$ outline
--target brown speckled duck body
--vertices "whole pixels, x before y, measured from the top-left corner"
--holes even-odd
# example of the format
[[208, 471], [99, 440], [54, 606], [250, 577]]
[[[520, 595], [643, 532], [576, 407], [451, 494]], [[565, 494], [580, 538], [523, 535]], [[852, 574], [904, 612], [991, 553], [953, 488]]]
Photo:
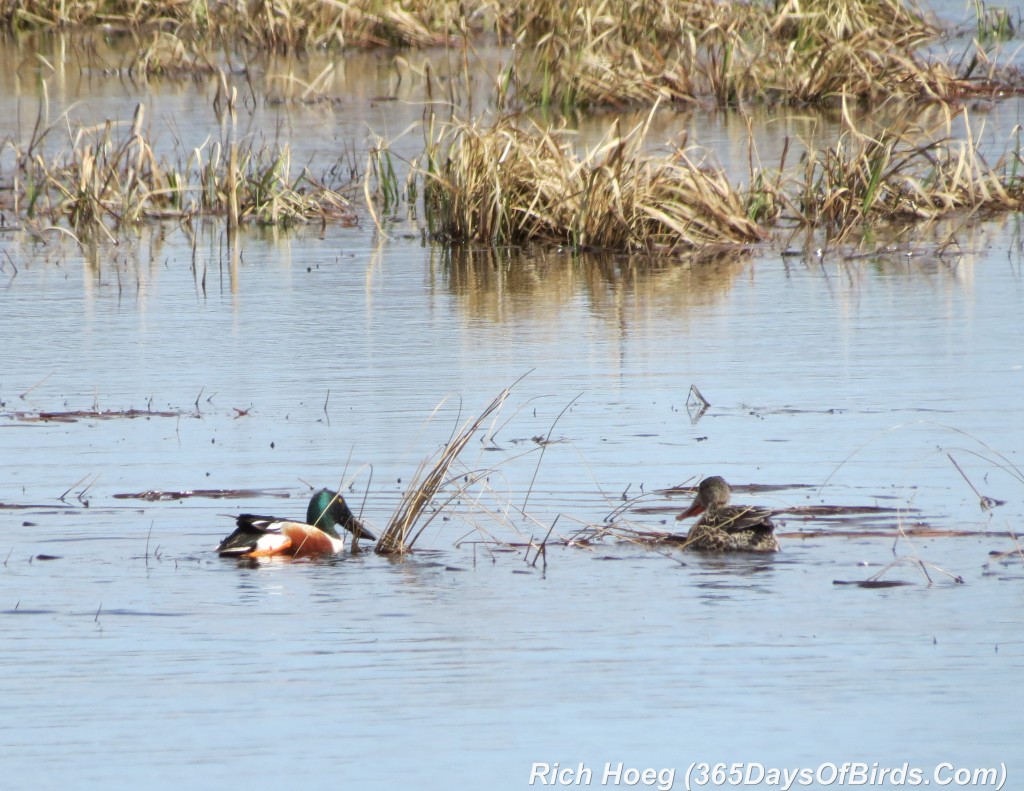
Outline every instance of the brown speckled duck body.
[[729, 505], [731, 490], [727, 482], [718, 475], [704, 479], [699, 485], [696, 497], [688, 509], [678, 516], [677, 521], [699, 514], [704, 516], [687, 532], [686, 547], [696, 550], [711, 552], [776, 552], [780, 549], [769, 509], [752, 506]]

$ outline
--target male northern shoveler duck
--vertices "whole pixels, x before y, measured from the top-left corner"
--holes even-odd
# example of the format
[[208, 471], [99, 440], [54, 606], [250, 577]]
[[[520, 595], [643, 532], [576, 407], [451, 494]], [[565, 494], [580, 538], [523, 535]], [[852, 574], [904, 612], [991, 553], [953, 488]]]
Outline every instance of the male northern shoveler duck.
[[343, 552], [346, 545], [336, 528], [342, 527], [362, 539], [376, 541], [375, 536], [354, 516], [341, 494], [322, 488], [312, 496], [308, 507], [305, 523], [272, 517], [244, 514], [236, 518], [237, 529], [220, 543], [216, 550], [222, 556], [245, 557], [258, 557], [276, 555], [289, 555], [297, 558]]
[[752, 506], [728, 505], [731, 495], [731, 490], [727, 482], [718, 475], [701, 480], [696, 496], [689, 508], [678, 516], [678, 521], [701, 513], [705, 514], [687, 533], [686, 546], [696, 550], [719, 552], [749, 551], [754, 552], [775, 552], [780, 549], [770, 517], [772, 512], [768, 509]]

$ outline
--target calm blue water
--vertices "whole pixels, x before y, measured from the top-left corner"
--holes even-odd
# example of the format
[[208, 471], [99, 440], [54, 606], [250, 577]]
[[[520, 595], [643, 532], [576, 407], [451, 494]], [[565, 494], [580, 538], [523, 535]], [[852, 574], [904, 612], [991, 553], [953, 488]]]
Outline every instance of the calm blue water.
[[[189, 272], [191, 252], [171, 234], [157, 263], [111, 262], [92, 269], [67, 250], [61, 263], [35, 259], [20, 238], [6, 240], [20, 268], [6, 272], [1, 499], [0, 651], [5, 669], [0, 730], [9, 787], [526, 787], [534, 763], [677, 769], [699, 760], [813, 768], [826, 761], [906, 762], [930, 772], [943, 760], [974, 768], [1004, 761], [1019, 775], [1015, 728], [1022, 657], [1021, 562], [990, 563], [990, 550], [1012, 550], [1024, 484], [999, 469], [998, 452], [1020, 467], [1022, 359], [1014, 308], [1021, 303], [1019, 259], [1006, 257], [1005, 229], [988, 225], [975, 244], [1001, 250], [972, 261], [827, 262], [809, 267], [766, 255], [722, 267], [621, 272], [614, 279], [557, 255], [533, 259], [531, 278], [508, 275], [474, 287], [450, 272], [436, 251], [399, 241], [376, 254], [358, 231], [284, 241], [243, 238], [244, 263], [222, 281], [209, 275], [205, 297]], [[421, 459], [436, 450], [455, 424], [457, 397], [426, 419], [447, 394], [461, 397], [464, 417], [524, 373], [495, 426], [497, 451], [469, 446], [466, 468], [494, 467], [477, 504], [465, 503], [420, 539], [423, 551], [400, 563], [366, 555], [330, 563], [266, 563], [249, 569], [211, 554], [239, 510], [301, 516], [307, 483], [353, 482], [348, 498], [381, 528]], [[825, 485], [745, 497], [774, 506], [877, 504], [905, 510], [871, 522], [885, 537], [789, 537], [778, 559], [712, 560], [664, 554], [609, 539], [589, 548], [550, 548], [545, 574], [520, 553], [457, 541], [540, 539], [558, 514], [555, 537], [600, 522], [630, 495], [665, 513], [627, 513], [627, 524], [659, 530], [683, 502], [652, 490], [717, 472], [737, 483]], [[931, 588], [912, 565], [884, 574], [914, 584], [878, 591], [832, 584], [866, 579], [895, 558], [914, 556], [964, 577], [958, 586], [933, 568]], [[153, 490], [265, 487], [290, 495], [155, 502], [113, 496]], [[181, 410], [181, 416], [26, 422], [41, 410], [146, 408]], [[895, 542], [896, 521], [968, 533]], [[856, 534], [863, 523], [785, 519], [784, 531], [845, 530]], [[947, 456], [951, 453], [982, 493], [1008, 502], [986, 514]], [[689, 384], [697, 384], [713, 406], [696, 424], [685, 413]], [[528, 518], [492, 516], [498, 508], [527, 505]], [[552, 432], [542, 460], [529, 437]]]
[[[555, 252], [454, 254], [419, 244], [414, 223], [397, 222], [386, 240], [363, 228], [243, 233], [232, 251], [217, 228], [146, 228], [117, 247], [99, 245], [85, 254], [58, 237], [0, 233], [0, 744], [5, 789], [219, 788], [526, 789], [538, 763], [589, 769], [598, 788], [606, 765], [623, 763], [623, 788], [634, 770], [654, 769], [680, 789], [695, 761], [807, 770], [853, 762], [919, 769], [935, 786], [953, 773], [932, 774], [944, 761], [967, 771], [1004, 764], [1010, 789], [1021, 783], [1022, 560], [1007, 553], [1024, 517], [1021, 218], [922, 230], [888, 253], [854, 258], [781, 256], [780, 243], [738, 260], [702, 265], [580, 260]], [[301, 517], [310, 486], [338, 485], [375, 528], [383, 528], [421, 461], [437, 451], [455, 428], [521, 377], [485, 436], [467, 446], [461, 470], [489, 473], [426, 529], [413, 555], [400, 563], [372, 555], [245, 567], [211, 553], [241, 510]], [[658, 491], [711, 474], [774, 488], [740, 498], [784, 510], [808, 505], [879, 506], [895, 510], [865, 517], [781, 517], [785, 546], [777, 558], [706, 559], [606, 538], [580, 548], [557, 543], [618, 513], [618, 529], [668, 530], [687, 499]], [[152, 121], [195, 146], [215, 130], [205, 86], [137, 87], [94, 78], [79, 84], [53, 78], [53, 112], [94, 91], [72, 114], [130, 118], [135, 100], [149, 101]], [[359, 95], [351, 114], [321, 106], [264, 108], [252, 127], [292, 137], [301, 156], [319, 157], [372, 128], [400, 130], [421, 114], [415, 104], [373, 102], [378, 86]], [[656, 136], [667, 139], [685, 127], [732, 165], [748, 132], [728, 119], [665, 117]], [[148, 501], [124, 494], [251, 488], [251, 495]], [[543, 538], [557, 517], [544, 568], [509, 545]], [[34, 104], [8, 74], [3, 93], [21, 98], [17, 127], [31, 126]], [[43, 420], [40, 413], [131, 410], [145, 415]], [[879, 590], [833, 584], [877, 575], [911, 584]], [[686, 412], [691, 384], [712, 404], [699, 420]], [[1014, 111], [1007, 105], [992, 115], [1008, 132]], [[764, 145], [780, 145], [786, 130], [769, 127]], [[935, 532], [897, 541], [899, 526]], [[937, 252], [951, 234], [960, 253]], [[981, 494], [1005, 503], [983, 512]], [[541, 453], [534, 436], [556, 439]]]

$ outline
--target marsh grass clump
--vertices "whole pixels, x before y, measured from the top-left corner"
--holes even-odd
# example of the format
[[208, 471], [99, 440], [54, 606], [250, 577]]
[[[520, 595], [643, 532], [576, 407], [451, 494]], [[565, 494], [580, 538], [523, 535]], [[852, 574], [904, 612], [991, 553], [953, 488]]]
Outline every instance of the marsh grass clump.
[[207, 53], [168, 31], [159, 30], [154, 32], [140, 48], [131, 66], [131, 72], [135, 74], [171, 76], [187, 76], [192, 77], [202, 74], [210, 75], [218, 71]]
[[659, 99], [674, 102], [692, 101], [695, 55], [699, 46], [696, 29], [687, 24], [692, 15], [701, 15], [710, 28], [718, 20], [719, 8], [714, 2], [660, 2], [645, 0], [630, 4], [603, 2], [542, 0], [533, 3], [523, 2], [506, 5], [503, 21], [519, 43], [512, 72], [516, 99], [529, 105], [570, 109], [593, 107], [618, 107], [653, 103]]
[[0, 22], [13, 31], [48, 30], [101, 26], [113, 32], [133, 32], [150, 28], [171, 31], [183, 40], [227, 42], [280, 52], [289, 52], [328, 47], [365, 46], [442, 46], [451, 43], [470, 29], [480, 30], [489, 9], [487, 3], [467, 10], [455, 0], [419, 0], [403, 3], [383, 3], [376, 0], [357, 0], [345, 3], [316, 0], [282, 0], [278, 2], [181, 2], [158, 0], [127, 3], [120, 0], [69, 3], [62, 0], [0, 0]]
[[949, 213], [965, 211], [1017, 211], [1024, 206], [1020, 145], [993, 167], [984, 159], [967, 122], [966, 139], [958, 140], [938, 136], [906, 120], [871, 133], [858, 130], [845, 115], [846, 130], [835, 145], [806, 155], [791, 204], [797, 208], [804, 224], [823, 226], [841, 238], [865, 223], [877, 219], [932, 220]]
[[0, 206], [26, 219], [66, 220], [80, 234], [150, 219], [225, 216], [232, 227], [245, 223], [287, 225], [313, 220], [355, 223], [355, 216], [346, 197], [313, 177], [305, 168], [295, 174], [288, 145], [274, 147], [214, 143], [172, 160], [157, 155], [143, 127], [144, 107], [140, 105], [127, 135], [113, 122], [74, 132], [67, 146], [57, 149], [51, 140], [60, 124], [45, 127], [38, 122], [33, 138], [22, 146], [9, 140], [5, 145], [14, 163], [6, 201], [0, 191]]
[[965, 93], [969, 88], [947, 65], [925, 59], [917, 50], [938, 37], [940, 30], [926, 20], [917, 7], [895, 0], [790, 0], [778, 7], [768, 20], [768, 33], [758, 47], [756, 72], [759, 85], [788, 103], [801, 104], [833, 103], [843, 98], [876, 101], [897, 97], [913, 99], [951, 99]]
[[587, 248], [665, 253], [745, 245], [762, 239], [762, 230], [746, 216], [743, 200], [721, 170], [695, 162], [682, 150], [652, 157], [644, 149], [646, 122], [621, 135], [614, 123], [602, 143], [580, 155], [567, 129], [546, 129], [506, 117], [487, 127], [474, 123], [455, 123], [428, 146], [427, 165], [421, 166], [428, 224], [434, 236], [454, 241], [471, 241], [502, 245], [540, 241], [566, 245], [576, 250]]
[[[338, 50], [355, 47], [448, 47], [468, 53], [480, 40], [514, 45], [510, 63], [499, 78], [499, 103], [502, 108], [540, 107], [566, 110], [650, 105], [660, 101], [682, 104], [711, 101], [725, 107], [758, 101], [798, 105], [833, 105], [843, 98], [869, 102], [898, 97], [910, 100], [949, 100], [992, 88], [993, 76], [969, 78], [981, 57], [976, 55], [958, 74], [947, 64], [931, 59], [920, 50], [942, 33], [911, 0], [636, 0], [630, 4], [608, 0], [513, 0], [509, 2], [433, 0], [326, 2], [319, 0], [217, 3], [155, 1], [69, 3], [58, 0], [0, 1], [0, 20], [10, 31], [96, 28], [137, 37], [142, 54], [135, 68], [146, 73], [177, 74], [207, 72], [215, 47], [245, 55]], [[980, 42], [1004, 40], [1015, 32], [1011, 14], [976, 0]], [[996, 85], [1010, 81], [994, 67]]]
[[932, 100], [956, 98], [971, 90], [970, 84], [945, 64], [929, 60], [918, 51], [941, 34], [916, 6], [895, 0], [784, 0], [773, 4], [692, 0], [642, 0], [627, 5], [604, 2], [542, 0], [515, 6], [505, 15], [522, 44], [517, 48], [513, 74], [519, 100], [527, 104], [563, 108], [612, 107], [666, 100], [680, 104], [709, 98], [726, 107], [759, 100], [796, 105], [836, 104], [842, 98], [873, 101], [895, 97]]

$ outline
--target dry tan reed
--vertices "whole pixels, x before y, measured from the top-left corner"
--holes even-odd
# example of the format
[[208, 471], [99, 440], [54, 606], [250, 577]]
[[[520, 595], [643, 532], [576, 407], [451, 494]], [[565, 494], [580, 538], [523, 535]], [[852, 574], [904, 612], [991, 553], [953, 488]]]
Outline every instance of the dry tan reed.
[[844, 114], [846, 130], [837, 143], [822, 151], [812, 151], [805, 157], [802, 170], [787, 187], [792, 192], [788, 204], [796, 209], [800, 220], [805, 224], [824, 227], [840, 238], [874, 219], [931, 220], [953, 212], [1014, 211], [1024, 208], [1024, 187], [1020, 144], [993, 166], [981, 155], [968, 118], [964, 116], [966, 139], [953, 140], [947, 135], [952, 115], [943, 126], [945, 136], [905, 120], [871, 134], [855, 128], [848, 114]]
[[174, 33], [158, 29], [152, 33], [139, 48], [130, 70], [134, 75], [193, 76], [203, 74], [213, 74], [218, 70], [205, 49], [189, 43]]
[[686, 103], [707, 96], [724, 105], [763, 100], [793, 104], [833, 103], [844, 97], [871, 101], [898, 96], [911, 99], [952, 99], [973, 90], [990, 90], [988, 83], [973, 84], [942, 63], [929, 60], [918, 50], [941, 33], [914, 5], [894, 0], [788, 0], [772, 4], [691, 0], [642, 0], [628, 4], [597, 0], [542, 0], [517, 6], [505, 16], [525, 42], [517, 51], [514, 73], [520, 101], [561, 107], [606, 106], [652, 102], [659, 98]]
[[53, 152], [51, 139], [61, 127], [58, 123], [39, 130], [28, 143], [6, 142], [17, 166], [6, 195], [0, 191], [0, 206], [11, 211], [16, 217], [64, 219], [80, 234], [148, 219], [183, 218], [207, 215], [226, 216], [231, 226], [243, 223], [286, 225], [314, 220], [353, 223], [357, 219], [347, 199], [303, 169], [295, 174], [287, 144], [275, 148], [229, 143], [212, 143], [174, 161], [156, 156], [143, 126], [144, 108], [140, 105], [126, 135], [114, 122], [77, 130], [63, 149]]
[[[464, 476], [458, 475], [452, 476], [450, 471], [468, 442], [478, 432], [485, 421], [500, 408], [509, 395], [510, 388], [506, 388], [477, 417], [468, 419], [444, 447], [433, 462], [429, 458], [421, 464], [393, 515], [378, 541], [375, 550], [378, 554], [401, 555], [411, 551], [415, 542], [432, 520], [441, 511], [436, 510], [424, 519], [424, 514], [431, 505], [436, 503], [438, 497], [454, 480]], [[462, 491], [462, 486], [456, 486], [455, 497]]]
[[62, 0], [0, 0], [0, 21], [12, 30], [53, 29], [102, 25], [109, 30], [134, 31], [145, 28], [158, 28], [185, 40], [218, 40], [278, 51], [292, 51], [329, 46], [434, 46], [449, 44], [469, 29], [480, 29], [489, 6], [485, 4], [467, 10], [455, 0], [418, 0], [412, 3], [383, 3], [376, 0], [280, 0], [276, 2], [182, 2], [178, 0], [69, 2]]
[[579, 156], [566, 129], [552, 130], [506, 117], [486, 127], [468, 122], [451, 126], [431, 144], [424, 176], [428, 220], [435, 235], [449, 240], [509, 244], [543, 241], [568, 245], [574, 249], [590, 248], [655, 252], [671, 252], [740, 246], [762, 239], [762, 230], [746, 216], [742, 198], [720, 170], [694, 162], [685, 150], [654, 158], [643, 150], [647, 125], [641, 124], [622, 135], [614, 123], [603, 143]]
[[[974, 58], [962, 58], [959, 71], [922, 53], [922, 47], [942, 34], [910, 0], [779, 0], [775, 3], [709, 0], [528, 0], [460, 2], [453, 0], [406, 0], [400, 3], [375, 0], [282, 0], [278, 2], [198, 3], [169, 0], [69, 3], [59, 0], [0, 0], [0, 21], [12, 30], [59, 29], [103, 25], [105, 30], [125, 30], [140, 38], [137, 71], [168, 74], [209, 71], [211, 44], [233, 50], [292, 52], [326, 48], [466, 45], [489, 34], [516, 45], [497, 90], [501, 104], [572, 108], [713, 100], [726, 107], [758, 100], [794, 104], [833, 104], [843, 98], [873, 101], [891, 98], [946, 100], [1007, 87], [1014, 75], [991, 61], [979, 44]], [[1004, 39], [1012, 29], [1012, 19], [976, 3], [980, 40]]]

